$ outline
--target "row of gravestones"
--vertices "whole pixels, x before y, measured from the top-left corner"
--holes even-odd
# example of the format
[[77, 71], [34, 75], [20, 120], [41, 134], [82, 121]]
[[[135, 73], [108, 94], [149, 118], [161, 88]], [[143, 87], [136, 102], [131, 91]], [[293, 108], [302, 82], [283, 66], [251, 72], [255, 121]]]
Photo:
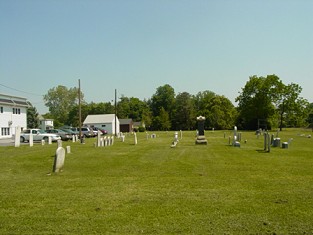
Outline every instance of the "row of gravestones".
[[114, 136], [109, 136], [101, 137], [101, 133], [99, 131], [97, 137], [97, 141], [94, 145], [97, 147], [101, 147], [110, 146], [114, 144]]

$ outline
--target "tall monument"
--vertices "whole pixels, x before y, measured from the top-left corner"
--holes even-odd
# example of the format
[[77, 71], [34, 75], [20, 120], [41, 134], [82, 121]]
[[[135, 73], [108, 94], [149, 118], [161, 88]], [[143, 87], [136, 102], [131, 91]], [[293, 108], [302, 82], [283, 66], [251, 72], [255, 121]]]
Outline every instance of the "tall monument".
[[199, 116], [198, 118], [197, 116], [198, 128], [198, 134], [196, 139], [195, 144], [203, 144], [207, 145], [207, 141], [204, 134], [204, 127], [205, 117], [201, 116]]

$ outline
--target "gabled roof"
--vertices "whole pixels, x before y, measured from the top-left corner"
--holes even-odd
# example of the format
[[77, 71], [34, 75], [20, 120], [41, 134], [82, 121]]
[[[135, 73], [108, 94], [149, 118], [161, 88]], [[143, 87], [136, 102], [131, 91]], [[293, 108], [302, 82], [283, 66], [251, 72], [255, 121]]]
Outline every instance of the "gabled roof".
[[114, 122], [115, 116], [115, 114], [98, 114], [94, 115], [88, 115], [83, 123], [83, 124], [87, 124], [104, 123], [110, 123]]
[[131, 119], [119, 119], [120, 125], [126, 125], [127, 124], [128, 125], [132, 123], [134, 121]]

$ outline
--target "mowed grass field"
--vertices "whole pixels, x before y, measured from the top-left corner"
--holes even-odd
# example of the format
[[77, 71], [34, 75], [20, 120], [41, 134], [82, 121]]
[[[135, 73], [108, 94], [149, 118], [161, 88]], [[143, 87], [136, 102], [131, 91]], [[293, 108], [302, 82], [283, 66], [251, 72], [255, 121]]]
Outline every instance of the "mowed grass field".
[[257, 138], [254, 132], [242, 132], [242, 142], [240, 148], [228, 146], [228, 137], [233, 133], [229, 131], [205, 131], [209, 145], [195, 145], [195, 132], [183, 132], [183, 137], [175, 148], [170, 148], [175, 132], [156, 132], [158, 138], [146, 139], [146, 133], [138, 133], [138, 144], [134, 145], [133, 135], [126, 136], [124, 143], [116, 138], [113, 146], [102, 148], [94, 148], [95, 139], [87, 139], [85, 144], [67, 142], [63, 142], [63, 146], [71, 146], [71, 154], [66, 155], [64, 170], [60, 173], [51, 173], [57, 144], [14, 147], [0, 147], [0, 234], [313, 234], [313, 138], [305, 137], [313, 133], [309, 130], [288, 129], [278, 134], [282, 141], [293, 140], [288, 149], [272, 148], [270, 153], [263, 152], [263, 137]]

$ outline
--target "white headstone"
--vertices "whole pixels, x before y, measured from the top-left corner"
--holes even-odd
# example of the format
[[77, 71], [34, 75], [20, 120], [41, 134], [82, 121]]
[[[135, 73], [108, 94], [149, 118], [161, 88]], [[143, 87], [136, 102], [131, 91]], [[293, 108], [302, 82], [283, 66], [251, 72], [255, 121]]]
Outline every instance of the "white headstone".
[[62, 140], [59, 140], [57, 141], [58, 147], [62, 147]]
[[48, 138], [48, 143], [49, 145], [52, 144], [52, 140], [50, 136]]
[[102, 132], [98, 131], [97, 134], [97, 147], [100, 147], [101, 145], [100, 140], [101, 142], [101, 134], [100, 133]]
[[67, 154], [71, 153], [71, 146], [66, 146]]
[[76, 136], [74, 135], [72, 135], [72, 142], [76, 142]]
[[174, 137], [174, 142], [178, 142], [178, 132], [175, 132]]
[[111, 145], [115, 144], [114, 143], [114, 136], [111, 136]]
[[125, 135], [122, 135], [121, 138], [122, 142], [126, 141], [125, 140]]
[[137, 145], [137, 136], [135, 132], [134, 135], [134, 144]]
[[29, 138], [29, 146], [32, 147], [33, 145], [33, 135], [34, 134], [30, 133]]
[[55, 157], [54, 161], [53, 172], [60, 172], [60, 169], [61, 171], [64, 165], [65, 155], [65, 149], [62, 147], [58, 147], [60, 148], [57, 148]]
[[21, 132], [21, 128], [22, 127], [19, 126], [15, 127], [15, 147], [20, 147], [20, 142]]
[[42, 146], [43, 145], [45, 145], [45, 140], [43, 138], [41, 141]]
[[107, 146], [108, 144], [107, 136], [105, 136], [104, 139], [104, 146]]

